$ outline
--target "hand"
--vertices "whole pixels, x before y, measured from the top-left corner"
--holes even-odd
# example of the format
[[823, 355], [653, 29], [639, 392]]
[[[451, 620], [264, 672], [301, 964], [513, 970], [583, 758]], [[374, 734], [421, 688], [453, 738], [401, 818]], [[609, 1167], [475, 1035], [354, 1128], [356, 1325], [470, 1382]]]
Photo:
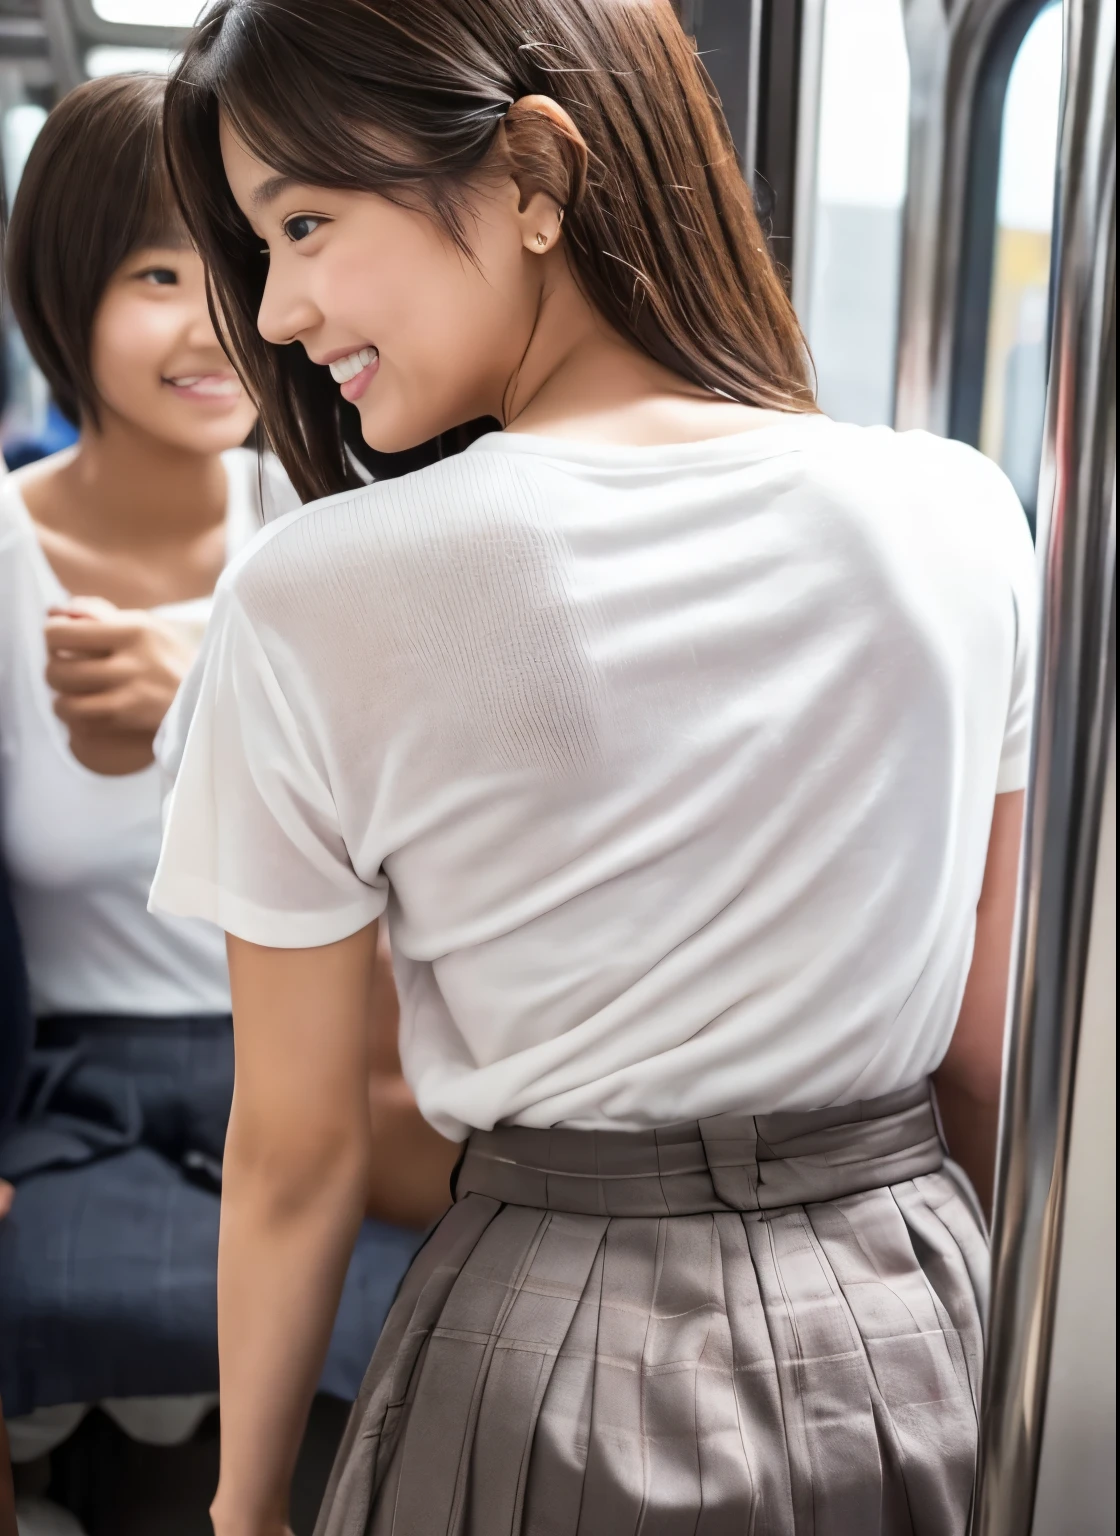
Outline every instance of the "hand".
[[55, 693], [55, 713], [68, 727], [74, 756], [96, 772], [115, 774], [136, 771], [152, 761], [152, 741], [193, 658], [193, 648], [177, 627], [143, 610], [122, 610], [100, 598], [76, 599], [64, 609], [52, 609], [45, 630], [48, 659], [46, 681]]
[[11, 1211], [15, 1191], [13, 1186], [0, 1178], [0, 1221]]
[[285, 1520], [240, 1518], [226, 1514], [221, 1507], [220, 1493], [211, 1507], [210, 1513], [214, 1536], [295, 1536], [290, 1527]]

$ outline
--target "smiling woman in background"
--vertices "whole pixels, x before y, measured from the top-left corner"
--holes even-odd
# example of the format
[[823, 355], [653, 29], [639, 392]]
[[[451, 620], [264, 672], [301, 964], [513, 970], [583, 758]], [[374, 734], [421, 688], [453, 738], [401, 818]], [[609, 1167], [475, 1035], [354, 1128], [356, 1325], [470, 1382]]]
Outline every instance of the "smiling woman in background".
[[[0, 1224], [0, 1383], [17, 1457], [52, 1448], [97, 1400], [135, 1437], [164, 1441], [190, 1434], [216, 1385], [215, 1263], [221, 1163], [234, 1076], [225, 940], [207, 925], [146, 912], [159, 847], [161, 785], [152, 743], [204, 630], [219, 573], [271, 513], [297, 504], [279, 465], [242, 448], [257, 414], [219, 343], [208, 310], [204, 267], [178, 218], [161, 153], [163, 81], [119, 76], [79, 87], [52, 113], [29, 158], [7, 236], [11, 302], [31, 352], [80, 434], [77, 446], [9, 476], [0, 488], [0, 842], [21, 935], [36, 1022], [36, 1049], [16, 1128], [0, 1145], [0, 1175], [16, 1185], [12, 1211]], [[352, 1324], [340, 1328], [323, 1385], [340, 1397], [354, 1394], [381, 1314], [418, 1239], [408, 1231], [368, 1224], [359, 1243]], [[416, 1226], [438, 1213], [441, 1197], [419, 1189], [424, 1169], [444, 1188], [451, 1151], [405, 1100], [393, 1045], [370, 1096], [409, 1173], [380, 1214]], [[379, 1013], [395, 1032], [395, 1000], [386, 986]]]

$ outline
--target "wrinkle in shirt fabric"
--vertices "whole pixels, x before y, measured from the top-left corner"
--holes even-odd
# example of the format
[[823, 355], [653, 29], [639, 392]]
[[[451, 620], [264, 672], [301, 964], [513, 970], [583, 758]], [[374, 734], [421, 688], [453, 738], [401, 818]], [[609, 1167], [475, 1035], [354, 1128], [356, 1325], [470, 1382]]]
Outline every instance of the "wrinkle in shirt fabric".
[[340, 1454], [316, 1536], [888, 1536], [964, 1536], [969, 1515], [976, 1443], [987, 1261], [984, 1231], [958, 1181], [946, 1169], [926, 1083], [910, 1091], [838, 1110], [712, 1120], [650, 1133], [549, 1132], [510, 1127], [472, 1137], [459, 1177], [456, 1203], [414, 1262], [382, 1335]]

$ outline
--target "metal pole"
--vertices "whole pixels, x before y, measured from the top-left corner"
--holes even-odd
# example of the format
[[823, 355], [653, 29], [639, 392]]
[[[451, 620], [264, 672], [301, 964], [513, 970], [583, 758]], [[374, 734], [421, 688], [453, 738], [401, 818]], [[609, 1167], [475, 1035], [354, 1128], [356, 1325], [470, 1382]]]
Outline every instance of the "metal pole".
[[950, 428], [953, 350], [975, 109], [985, 63], [996, 36], [1025, 0], [902, 0], [911, 76], [910, 143], [904, 229], [895, 412], [896, 428], [922, 428], [946, 436]]
[[65, 4], [65, 0], [42, 0], [42, 18], [47, 35], [51, 62], [56, 75], [57, 93], [60, 97], [81, 83], [85, 78], [83, 66], [77, 51], [73, 22]]
[[1039, 537], [1044, 589], [1035, 739], [1026, 828], [1018, 948], [1005, 1068], [992, 1252], [992, 1295], [973, 1536], [1028, 1536], [1032, 1524], [1050, 1363], [1073, 1095], [1101, 807], [1115, 695], [1115, 14], [1111, 0], [1066, 0], [1066, 81], [1060, 144], [1056, 297]]
[[803, 0], [799, 78], [791, 289], [794, 304], [805, 330], [810, 328], [811, 281], [818, 185], [817, 179], [825, 14], [825, 0]]

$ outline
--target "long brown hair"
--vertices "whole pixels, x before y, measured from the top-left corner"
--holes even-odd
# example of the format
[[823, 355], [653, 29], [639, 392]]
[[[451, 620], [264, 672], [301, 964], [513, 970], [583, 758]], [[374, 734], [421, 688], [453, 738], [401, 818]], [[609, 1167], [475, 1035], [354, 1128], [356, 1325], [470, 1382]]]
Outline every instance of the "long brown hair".
[[559, 155], [541, 155], [540, 118], [508, 134], [514, 174], [561, 202], [569, 261], [587, 297], [617, 331], [686, 380], [745, 404], [795, 411], [815, 409], [805, 342], [764, 240], [714, 88], [667, 0], [313, 0], [218, 0], [193, 36], [167, 90], [165, 128], [169, 162], [188, 225], [209, 268], [216, 312], [275, 449], [304, 498], [326, 495], [357, 483], [351, 455], [356, 415], [299, 345], [270, 346], [255, 328], [268, 265], [235, 202], [224, 177], [219, 144], [220, 116], [263, 163], [306, 184], [421, 199], [463, 246], [462, 191], [480, 172], [511, 103], [530, 94], [549, 95], [568, 111], [587, 147], [564, 141]]

